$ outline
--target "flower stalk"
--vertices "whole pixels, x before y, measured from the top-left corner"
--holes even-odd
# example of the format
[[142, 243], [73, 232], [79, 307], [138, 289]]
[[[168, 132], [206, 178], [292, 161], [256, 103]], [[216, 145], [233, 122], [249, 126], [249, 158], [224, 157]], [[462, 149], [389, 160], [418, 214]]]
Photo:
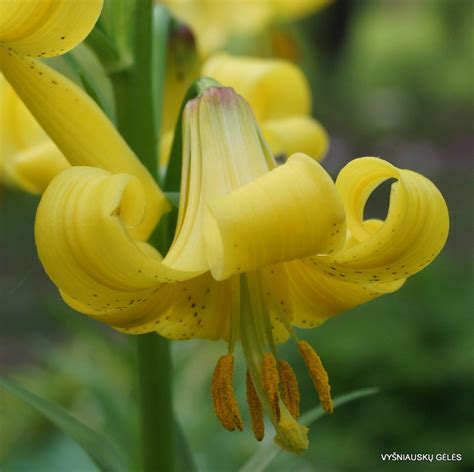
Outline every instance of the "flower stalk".
[[137, 361], [140, 395], [140, 411], [142, 454], [142, 472], [168, 471], [173, 472], [174, 468], [174, 419], [172, 407], [172, 390], [171, 386], [172, 378], [171, 360], [169, 342], [155, 333], [136, 336], [137, 350]]
[[[169, 341], [153, 332], [136, 337], [137, 364], [140, 408], [142, 462], [142, 472], [153, 472], [160, 470], [171, 472], [175, 469], [174, 446], [174, 419], [172, 401], [172, 368]], [[130, 118], [122, 123], [124, 134], [142, 162], [158, 183], [158, 170], [156, 150], [158, 146], [155, 122], [161, 112], [163, 87], [154, 86], [153, 78], [163, 76], [166, 63], [166, 46], [168, 27], [160, 37], [161, 45], [158, 49], [153, 44], [154, 35], [153, 28], [153, 4], [151, 0], [139, 0], [136, 7], [135, 24], [134, 64], [130, 74], [130, 83], [132, 93], [126, 95], [129, 101], [124, 107], [130, 111]], [[158, 246], [168, 246], [167, 233], [161, 233]], [[163, 21], [157, 23], [162, 27], [169, 17], [165, 11]]]

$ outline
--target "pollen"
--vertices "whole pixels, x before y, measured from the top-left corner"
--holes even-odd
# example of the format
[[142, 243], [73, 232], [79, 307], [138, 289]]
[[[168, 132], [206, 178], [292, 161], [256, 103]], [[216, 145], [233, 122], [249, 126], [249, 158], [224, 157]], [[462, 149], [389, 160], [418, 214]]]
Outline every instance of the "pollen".
[[280, 418], [279, 395], [278, 389], [279, 381], [279, 376], [276, 358], [270, 353], [265, 353], [263, 357], [262, 368], [262, 376], [263, 388], [268, 401], [278, 421]]
[[317, 390], [320, 401], [323, 408], [326, 412], [331, 413], [333, 412], [333, 404], [330, 389], [328, 375], [322, 363], [320, 358], [313, 348], [305, 341], [300, 341], [298, 344], [300, 352], [304, 360], [316, 390]]
[[299, 407], [300, 401], [300, 395], [296, 376], [288, 361], [279, 361], [278, 366], [280, 381], [280, 391], [283, 402], [288, 409], [290, 413], [295, 419], [299, 419], [300, 411]]
[[262, 403], [259, 398], [256, 391], [250, 374], [247, 369], [246, 386], [247, 400], [250, 412], [252, 429], [255, 437], [257, 441], [261, 441], [264, 437], [264, 429], [263, 408]]
[[243, 431], [243, 423], [238, 405], [236, 400], [232, 382], [234, 363], [234, 358], [232, 354], [228, 354], [221, 357], [218, 361], [213, 375], [211, 391], [212, 395], [214, 408], [216, 415], [224, 427], [230, 431], [234, 431], [236, 427], [239, 431]]

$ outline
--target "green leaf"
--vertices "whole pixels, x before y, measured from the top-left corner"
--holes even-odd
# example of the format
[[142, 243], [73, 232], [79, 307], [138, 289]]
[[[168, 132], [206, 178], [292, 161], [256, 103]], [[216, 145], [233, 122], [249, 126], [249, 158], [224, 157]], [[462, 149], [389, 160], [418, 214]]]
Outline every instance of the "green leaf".
[[133, 19], [136, 6], [136, 0], [105, 0], [101, 15], [98, 22], [86, 41], [94, 50], [98, 55], [109, 71], [116, 72], [128, 68], [133, 63], [132, 44], [134, 25]]
[[96, 102], [112, 121], [116, 123], [116, 118], [114, 98], [114, 94], [111, 83], [104, 68], [92, 50], [84, 44], [77, 47], [72, 51], [64, 56], [65, 59], [80, 79], [86, 91]]
[[183, 430], [179, 423], [175, 420], [175, 449], [176, 467], [177, 471], [182, 472], [194, 472], [198, 470], [193, 458], [191, 450]]
[[17, 384], [3, 377], [0, 377], [0, 387], [15, 397], [22, 400], [28, 404], [41, 414], [62, 431], [78, 443], [81, 448], [85, 451], [99, 468], [101, 470], [105, 472], [128, 472], [127, 462], [118, 449], [106, 436], [90, 428], [79, 421], [63, 408], [40, 397], [26, 390]]
[[103, 29], [102, 30], [97, 24], [96, 26], [87, 38], [85, 42], [98, 56], [103, 64], [107, 67], [108, 70], [115, 70], [120, 60], [120, 58], [113, 42]]
[[[271, 443], [259, 449], [239, 470], [239, 472], [264, 472], [274, 459], [278, 457], [281, 452], [283, 452], [281, 448], [274, 443]], [[378, 389], [374, 388], [367, 388], [365, 389], [357, 390], [338, 397], [334, 401], [334, 408], [353, 401], [357, 399], [372, 395], [378, 392]], [[320, 405], [300, 416], [300, 422], [308, 426], [315, 421], [325, 415], [325, 413]]]
[[165, 195], [168, 200], [172, 205], [174, 208], [178, 209], [179, 207], [180, 193], [178, 192], [165, 192]]

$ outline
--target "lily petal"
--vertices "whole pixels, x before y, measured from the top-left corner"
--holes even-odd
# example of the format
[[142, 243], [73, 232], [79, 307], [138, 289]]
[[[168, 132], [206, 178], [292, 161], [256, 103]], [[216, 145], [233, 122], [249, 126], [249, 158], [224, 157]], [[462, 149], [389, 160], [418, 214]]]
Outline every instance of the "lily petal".
[[283, 264], [288, 277], [289, 293], [288, 299], [282, 296], [280, 291], [278, 295], [289, 305], [289, 318], [292, 324], [301, 328], [311, 328], [319, 325], [331, 316], [345, 312], [349, 309], [367, 302], [385, 294], [398, 290], [404, 284], [405, 278], [395, 282], [379, 283], [371, 283], [359, 284], [347, 282], [335, 277], [331, 277], [313, 265], [308, 258]]
[[[324, 267], [319, 265], [309, 258], [305, 258], [272, 266], [264, 270], [265, 291], [269, 301], [269, 305], [272, 310], [272, 326], [275, 342], [284, 342], [288, 336], [288, 331], [281, 320], [301, 328], [311, 328], [319, 325], [330, 317], [367, 302], [385, 294], [398, 290], [405, 282], [404, 278], [397, 281], [384, 283], [378, 282], [356, 283], [347, 282], [341, 277], [337, 278]], [[369, 232], [375, 232], [383, 222], [368, 219], [364, 224]], [[350, 238], [345, 242], [345, 247], [350, 247], [358, 243]]]
[[323, 159], [328, 149], [329, 143], [329, 139], [327, 133], [318, 121], [306, 116], [293, 116], [276, 120], [269, 120], [261, 124], [263, 134], [271, 149], [287, 156], [300, 152], [305, 154], [319, 161]]
[[59, 55], [68, 51], [84, 40], [94, 26], [101, 12], [103, 0], [2, 0], [0, 23], [0, 44], [26, 55], [40, 57], [47, 57]]
[[127, 174], [111, 174], [101, 169], [84, 167], [73, 167], [59, 174], [50, 184], [41, 199], [36, 218], [35, 234], [38, 253], [45, 270], [58, 288], [64, 293], [73, 295], [78, 303], [89, 308], [86, 313], [100, 315], [114, 310], [118, 312], [126, 310], [136, 303], [146, 304], [154, 292], [163, 283], [186, 280], [200, 274], [177, 271], [162, 265], [160, 254], [149, 244], [135, 240], [130, 236], [135, 226], [141, 222], [147, 202], [139, 180]]
[[[432, 262], [442, 249], [447, 238], [449, 227], [449, 217], [447, 207], [442, 195], [433, 183], [421, 175], [409, 170], [402, 170], [381, 159], [368, 157], [353, 160], [341, 170], [336, 182], [337, 188], [343, 200], [346, 212], [347, 222], [353, 241], [340, 251], [326, 256], [317, 256], [310, 258], [319, 268], [332, 276], [349, 282], [364, 283], [393, 282], [415, 274]], [[399, 180], [392, 185], [388, 213], [384, 223], [375, 221], [368, 225], [363, 219], [364, 207], [370, 195], [376, 187], [389, 178], [394, 178]]]
[[271, 155], [257, 127], [251, 110], [247, 103], [230, 88], [210, 88], [200, 97], [188, 103], [185, 110], [183, 128], [183, 167], [181, 184], [180, 207], [175, 239], [166, 256], [165, 264], [184, 270], [209, 271], [204, 232], [206, 225], [204, 218], [207, 208], [207, 202], [228, 193], [237, 188], [268, 172], [275, 164]]
[[149, 332], [156, 332], [169, 339], [181, 340], [195, 338], [214, 339], [228, 339], [229, 335], [231, 318], [230, 287], [229, 281], [217, 282], [207, 273], [188, 281], [172, 284], [160, 284], [152, 289], [138, 293], [128, 293], [122, 292], [117, 295], [122, 298], [121, 304], [110, 302], [101, 304], [95, 299], [96, 305], [81, 302], [61, 291], [61, 294], [66, 303], [78, 312], [87, 314], [94, 319], [107, 323], [117, 330], [127, 334], [141, 334]]
[[39, 193], [43, 191], [55, 175], [69, 166], [68, 162], [59, 150], [45, 133], [2, 75], [0, 75], [0, 124], [1, 160], [2, 173], [1, 180], [12, 186], [18, 186], [27, 191], [34, 193]]
[[250, 183], [227, 195], [210, 202], [205, 229], [207, 256], [211, 272], [217, 280], [222, 280], [235, 273], [244, 272], [317, 253], [330, 253], [339, 249], [345, 239], [345, 227], [344, 210], [340, 198], [330, 177], [320, 165], [309, 157], [302, 154], [295, 154], [288, 159], [287, 163]]
[[153, 303], [148, 310], [142, 312], [142, 316], [129, 323], [121, 323], [114, 326], [119, 330], [128, 334], [137, 334], [154, 331], [169, 339], [184, 339], [199, 338], [228, 340], [229, 336], [231, 316], [231, 290], [230, 281], [218, 282], [213, 279], [211, 275], [207, 273], [188, 281], [174, 284], [163, 284], [155, 296]]
[[2, 58], [3, 73], [35, 118], [57, 145], [71, 164], [99, 167], [114, 173], [122, 172], [136, 176], [142, 183], [148, 201], [143, 218], [132, 231], [133, 236], [143, 240], [148, 237], [162, 214], [170, 208], [166, 199], [146, 169], [131, 150], [106, 116], [93, 100], [74, 83], [40, 61], [4, 51]]
[[49, 139], [42, 143], [17, 152], [6, 164], [6, 179], [11, 182], [32, 193], [40, 193], [44, 191], [54, 177], [62, 171], [68, 168], [69, 164], [57, 147]]

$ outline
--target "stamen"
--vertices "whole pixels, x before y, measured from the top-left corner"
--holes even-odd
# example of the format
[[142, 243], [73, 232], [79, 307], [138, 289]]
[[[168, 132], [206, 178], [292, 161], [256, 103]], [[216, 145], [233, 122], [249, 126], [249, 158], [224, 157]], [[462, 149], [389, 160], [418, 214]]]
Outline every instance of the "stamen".
[[243, 430], [243, 424], [239, 408], [236, 401], [232, 384], [232, 380], [234, 363], [234, 358], [232, 354], [228, 354], [223, 356], [218, 360], [213, 377], [211, 390], [214, 408], [216, 415], [224, 427], [230, 431], [234, 431], [236, 429]]
[[229, 339], [229, 353], [233, 354], [237, 340], [239, 337], [240, 315], [240, 280], [239, 276], [234, 276], [230, 278], [231, 296], [232, 303], [231, 322], [231, 327]]
[[300, 397], [296, 375], [290, 365], [287, 361], [279, 361], [278, 366], [280, 381], [280, 391], [283, 402], [288, 409], [291, 415], [296, 419], [298, 419], [300, 414], [299, 405], [300, 401]]
[[299, 345], [299, 350], [304, 360], [309, 372], [310, 376], [317, 391], [322, 406], [325, 411], [331, 413], [333, 412], [333, 405], [330, 390], [328, 375], [318, 355], [312, 347], [306, 341], [301, 341], [297, 344]]
[[247, 369], [246, 382], [247, 400], [251, 417], [252, 430], [256, 439], [260, 442], [264, 437], [264, 428], [263, 411], [263, 407], [255, 389], [251, 376]]
[[270, 353], [264, 353], [262, 365], [262, 378], [263, 388], [269, 403], [278, 421], [280, 420], [279, 394], [278, 395], [279, 374], [275, 357]]

